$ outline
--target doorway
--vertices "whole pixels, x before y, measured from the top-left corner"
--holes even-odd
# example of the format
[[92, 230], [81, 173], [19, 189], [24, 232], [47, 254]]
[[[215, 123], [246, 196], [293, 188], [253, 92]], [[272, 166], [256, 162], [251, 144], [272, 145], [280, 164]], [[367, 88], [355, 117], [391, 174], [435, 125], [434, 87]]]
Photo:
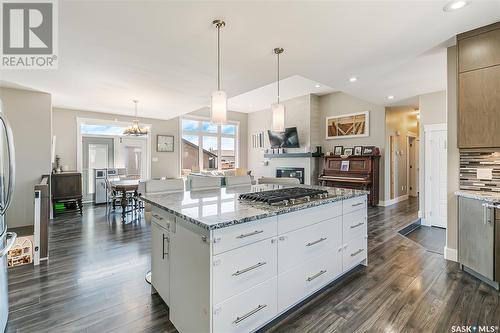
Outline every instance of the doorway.
[[407, 175], [408, 183], [408, 192], [410, 197], [418, 197], [419, 193], [419, 153], [420, 139], [416, 137], [408, 137], [408, 144], [407, 148], [408, 154], [408, 164], [407, 168], [408, 176]]
[[147, 156], [147, 142], [146, 138], [136, 137], [138, 138], [131, 138], [121, 137], [116, 139], [115, 150], [116, 159], [115, 166], [119, 168], [126, 168], [128, 176], [144, 179], [148, 179], [147, 165], [148, 161]]
[[82, 148], [83, 156], [82, 166], [83, 188], [83, 202], [90, 202], [94, 200], [95, 189], [94, 176], [94, 170], [112, 167], [114, 163], [114, 146], [112, 138], [86, 137], [82, 137]]
[[442, 228], [446, 228], [447, 220], [447, 128], [446, 124], [434, 124], [424, 126], [425, 146], [425, 203], [425, 218], [428, 225]]

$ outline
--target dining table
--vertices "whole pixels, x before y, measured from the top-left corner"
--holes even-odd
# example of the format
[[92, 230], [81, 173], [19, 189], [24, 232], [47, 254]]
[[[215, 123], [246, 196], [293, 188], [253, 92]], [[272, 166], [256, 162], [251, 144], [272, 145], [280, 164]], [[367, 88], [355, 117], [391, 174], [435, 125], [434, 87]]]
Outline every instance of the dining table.
[[[133, 193], [134, 198], [138, 198], [138, 189], [140, 180], [136, 179], [128, 179], [126, 180], [120, 180], [110, 181], [111, 189], [117, 193], [121, 193], [121, 197], [120, 204], [122, 208], [122, 218], [125, 219], [126, 213], [130, 212], [126, 210], [128, 203], [127, 193]], [[137, 200], [135, 200], [134, 209], [137, 209]], [[114, 206], [114, 201], [113, 204]]]

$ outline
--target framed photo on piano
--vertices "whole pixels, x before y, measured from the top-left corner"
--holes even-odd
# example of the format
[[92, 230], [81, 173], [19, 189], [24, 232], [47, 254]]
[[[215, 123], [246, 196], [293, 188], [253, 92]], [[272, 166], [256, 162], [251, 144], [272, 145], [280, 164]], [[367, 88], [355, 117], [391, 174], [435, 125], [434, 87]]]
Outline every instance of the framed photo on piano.
[[343, 154], [343, 146], [334, 146], [334, 154], [335, 156], [339, 156]]
[[353, 155], [356, 156], [361, 156], [362, 154], [362, 148], [364, 147], [360, 146], [356, 146], [354, 147], [354, 151]]
[[362, 155], [365, 156], [369, 156], [374, 154], [375, 147], [373, 146], [364, 146], [362, 151]]

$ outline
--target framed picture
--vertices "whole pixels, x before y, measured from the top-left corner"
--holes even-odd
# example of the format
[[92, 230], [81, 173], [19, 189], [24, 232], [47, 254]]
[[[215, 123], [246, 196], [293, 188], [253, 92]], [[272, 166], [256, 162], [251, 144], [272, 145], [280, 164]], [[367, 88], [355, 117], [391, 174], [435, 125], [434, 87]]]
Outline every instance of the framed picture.
[[369, 110], [364, 112], [349, 114], [340, 115], [338, 116], [326, 117], [326, 139], [352, 138], [353, 137], [365, 137], [369, 136]]
[[362, 151], [362, 155], [368, 156], [366, 155], [372, 155], [374, 152], [374, 148], [376, 147], [372, 146], [367, 146], [363, 147]]
[[170, 135], [157, 135], [157, 151], [160, 152], [174, 152], [174, 136]]
[[353, 155], [356, 156], [361, 156], [362, 154], [362, 148], [364, 147], [360, 146], [355, 146], [354, 149]]
[[338, 156], [342, 155], [343, 151], [343, 146], [335, 146], [334, 149], [334, 155]]
[[344, 148], [343, 155], [345, 156], [349, 156], [353, 155], [353, 148]]

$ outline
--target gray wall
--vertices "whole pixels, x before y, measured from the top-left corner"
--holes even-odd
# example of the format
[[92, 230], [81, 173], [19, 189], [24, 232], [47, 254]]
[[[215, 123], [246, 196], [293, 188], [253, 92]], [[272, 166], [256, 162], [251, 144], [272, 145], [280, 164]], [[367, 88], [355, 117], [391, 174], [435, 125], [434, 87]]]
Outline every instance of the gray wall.
[[12, 204], [7, 213], [7, 224], [10, 228], [30, 225], [34, 224], [34, 199], [33, 186], [38, 183], [42, 174], [50, 174], [51, 170], [51, 96], [45, 93], [7, 88], [0, 88], [0, 96], [4, 105], [4, 111], [10, 122], [13, 132], [15, 149], [16, 175], [15, 191]]
[[[319, 131], [321, 134], [323, 150], [325, 152], [333, 151], [333, 147], [339, 145], [346, 147], [363, 146], [376, 146], [380, 148], [381, 152], [379, 182], [380, 186], [379, 190], [380, 200], [387, 200], [385, 186], [386, 170], [389, 170], [386, 166], [385, 151], [386, 146], [385, 133], [385, 108], [362, 100], [342, 92], [337, 92], [319, 97], [319, 128], [314, 128], [315, 131]], [[369, 137], [326, 140], [326, 133], [325, 118], [331, 116], [361, 112], [370, 110], [370, 133]]]
[[448, 167], [447, 190], [448, 201], [447, 230], [447, 242], [446, 246], [448, 249], [457, 250], [458, 244], [458, 209], [457, 198], [453, 193], [459, 189], [459, 152], [457, 138], [457, 61], [456, 46], [448, 47], [447, 54], [447, 114], [448, 130], [447, 134], [448, 146], [447, 156]]
[[[179, 132], [179, 119], [163, 120], [144, 118], [139, 118], [140, 121], [152, 125], [151, 132], [152, 137], [151, 144], [151, 148], [152, 158], [157, 157], [158, 161], [151, 163], [151, 177], [155, 178], [164, 176], [169, 177], [178, 177], [180, 173]], [[70, 170], [77, 170], [77, 118], [86, 118], [112, 120], [131, 122], [133, 118], [128, 116], [67, 109], [54, 108], [52, 113], [53, 121], [53, 133], [56, 137], [56, 154], [61, 157], [61, 165], [67, 165]], [[175, 143], [174, 152], [156, 152], [156, 138], [157, 134], [175, 135]]]
[[[264, 176], [274, 176], [271, 170], [272, 166], [262, 166], [263, 156], [263, 150], [254, 148], [251, 143], [251, 135], [263, 131], [265, 139], [265, 148], [270, 148], [267, 131], [272, 127], [272, 113], [271, 108], [259, 111], [248, 114], [248, 134], [247, 134], [249, 145], [247, 146], [248, 156], [248, 169], [252, 170], [252, 174], [257, 177]], [[311, 146], [311, 120], [311, 97], [309, 94], [281, 102], [285, 105], [285, 127], [297, 127], [299, 138], [300, 148], [296, 149], [287, 149], [290, 151], [303, 151]], [[313, 98], [317, 98], [315, 95]]]
[[[419, 182], [420, 182], [419, 186], [420, 190], [419, 205], [421, 216], [425, 217], [425, 144], [424, 129], [425, 125], [447, 123], [447, 96], [446, 91], [439, 91], [422, 95], [419, 96], [420, 122], [420, 134], [421, 140], [419, 156], [420, 156], [419, 163], [420, 173]], [[450, 169], [449, 164], [447, 169]]]

